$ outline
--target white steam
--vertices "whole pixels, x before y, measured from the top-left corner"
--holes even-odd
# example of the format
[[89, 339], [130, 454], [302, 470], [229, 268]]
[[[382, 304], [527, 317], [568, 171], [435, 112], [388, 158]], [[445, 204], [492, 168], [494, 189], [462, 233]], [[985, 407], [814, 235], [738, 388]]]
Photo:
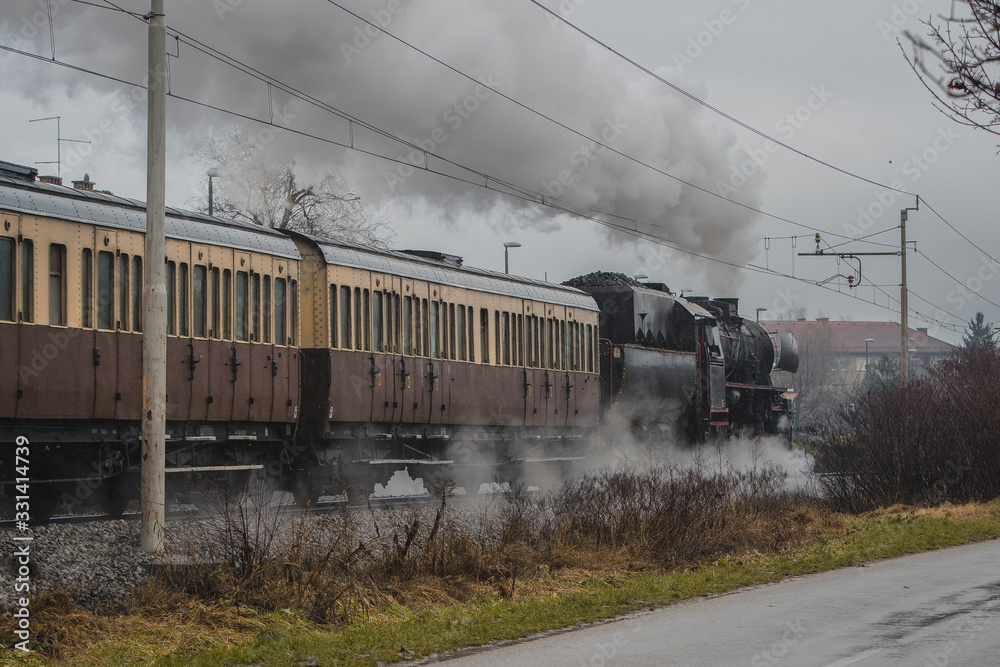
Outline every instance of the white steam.
[[[266, 0], [168, 2], [167, 24], [310, 95], [456, 163], [557, 200], [572, 210], [609, 219], [667, 240], [689, 250], [741, 265], [756, 253], [750, 240], [755, 215], [593, 144], [424, 57], [327, 2], [276, 3]], [[492, 88], [643, 163], [712, 191], [733, 182], [734, 165], [743, 161], [731, 132], [712, 126], [699, 106], [632, 68], [562, 26], [554, 26], [547, 14], [530, 4], [486, 0], [409, 0], [366, 3], [355, 0], [344, 5]], [[420, 171], [425, 157], [346, 122], [267, 86], [171, 39], [171, 92], [259, 119], [271, 118], [289, 127], [417, 164], [413, 169], [289, 134], [263, 134], [276, 161], [295, 160], [305, 178], [339, 166], [365, 197], [433, 211], [449, 224], [460, 224], [472, 211], [502, 225], [551, 230], [591, 224], [554, 210], [520, 202]], [[146, 25], [127, 16], [61, 0], [53, 0], [57, 57], [134, 82], [143, 80]], [[2, 58], [11, 85], [40, 100], [57, 88], [71, 96], [91, 87], [113, 98], [121, 85], [9, 55]], [[221, 132], [239, 120], [171, 99], [168, 116], [173, 156], [190, 156], [211, 132]], [[48, 56], [50, 45], [47, 24], [32, 30], [45, 4], [33, 0], [6, 0], [0, 26], [5, 43]], [[753, 207], [759, 203], [761, 175], [726, 194]], [[703, 96], [706, 92], [668, 67], [658, 73]], [[142, 126], [145, 104], [129, 106], [127, 124]], [[122, 0], [122, 5], [141, 14], [149, 10], [146, 0]], [[732, 276], [719, 276], [706, 287], [732, 290]], [[470, 174], [430, 157], [430, 165], [466, 177]], [[608, 230], [609, 242], [632, 243], [635, 238]], [[145, 146], [135, 145], [132, 158], [141, 154]]]

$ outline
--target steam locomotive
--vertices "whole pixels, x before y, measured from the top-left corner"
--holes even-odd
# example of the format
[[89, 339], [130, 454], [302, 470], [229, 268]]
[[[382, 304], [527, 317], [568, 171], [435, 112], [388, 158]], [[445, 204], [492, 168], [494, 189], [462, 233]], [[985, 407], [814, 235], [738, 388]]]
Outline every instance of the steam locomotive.
[[[674, 429], [689, 439], [732, 431], [777, 432], [790, 406], [768, 379], [779, 349], [778, 369], [795, 370], [794, 341], [785, 336], [777, 348], [765, 331], [737, 314], [735, 300], [681, 299], [660, 286], [616, 278], [610, 286], [590, 278], [560, 285], [468, 267], [458, 257], [430, 250], [389, 251], [168, 209], [165, 265], [168, 297], [167, 488], [172, 499], [193, 498], [206, 483], [224, 486], [253, 477], [270, 489], [289, 491], [305, 506], [324, 495], [345, 492], [363, 497], [402, 469], [426, 480], [449, 476], [468, 490], [498, 474], [513, 478], [540, 467], [564, 465], [581, 457], [584, 442], [600, 441], [614, 423], [636, 430]], [[11, 497], [29, 484], [33, 518], [43, 520], [61, 504], [97, 503], [114, 516], [137, 496], [140, 463], [141, 355], [145, 204], [94, 190], [88, 178], [69, 189], [31, 168], [0, 161], [0, 406], [0, 482]]]

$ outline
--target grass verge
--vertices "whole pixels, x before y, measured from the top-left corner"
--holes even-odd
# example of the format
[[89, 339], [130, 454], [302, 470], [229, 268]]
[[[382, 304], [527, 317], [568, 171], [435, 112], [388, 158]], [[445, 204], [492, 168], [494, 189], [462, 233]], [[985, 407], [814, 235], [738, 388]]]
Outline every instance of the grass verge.
[[[305, 621], [300, 614], [284, 611], [258, 615], [221, 605], [164, 603], [161, 618], [123, 616], [117, 619], [87, 619], [65, 616], [66, 622], [91, 623], [93, 632], [106, 636], [54, 662], [37, 655], [22, 656], [8, 652], [0, 658], [2, 665], [55, 665], [78, 664], [193, 666], [207, 665], [369, 665], [417, 658], [458, 648], [520, 638], [538, 632], [610, 618], [634, 610], [727, 591], [886, 558], [1000, 537], [1000, 501], [984, 505], [944, 506], [928, 510], [897, 507], [846, 519], [846, 530], [815, 539], [807, 546], [780, 554], [747, 553], [664, 574], [628, 571], [568, 569], [544, 575], [510, 599], [483, 592], [464, 602], [405, 607], [386, 599], [379, 606], [342, 627], [321, 626]], [[35, 614], [65, 613], [65, 608], [55, 599]]]

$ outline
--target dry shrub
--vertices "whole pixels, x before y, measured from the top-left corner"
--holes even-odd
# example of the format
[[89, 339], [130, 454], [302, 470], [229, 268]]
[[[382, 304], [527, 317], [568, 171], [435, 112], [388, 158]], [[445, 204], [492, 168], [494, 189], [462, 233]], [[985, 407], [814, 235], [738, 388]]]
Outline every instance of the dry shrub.
[[991, 346], [972, 350], [961, 350], [925, 378], [909, 380], [905, 385], [883, 385], [859, 389], [839, 415], [845, 429], [818, 447], [816, 468], [828, 497], [838, 509], [857, 511], [895, 504], [931, 505], [946, 501], [958, 502], [985, 501], [1000, 496], [1000, 453], [996, 435], [1000, 430], [1000, 387], [994, 379], [1000, 375], [1000, 352]]
[[673, 567], [753, 550], [774, 551], [799, 542], [821, 512], [804, 499], [789, 495], [784, 490], [785, 474], [776, 466], [765, 466], [745, 471], [732, 470], [713, 474], [667, 466], [655, 466], [644, 469], [623, 468], [586, 476], [578, 482], [565, 485], [552, 498], [553, 515], [552, 542], [578, 550], [624, 550], [634, 558], [664, 567]]

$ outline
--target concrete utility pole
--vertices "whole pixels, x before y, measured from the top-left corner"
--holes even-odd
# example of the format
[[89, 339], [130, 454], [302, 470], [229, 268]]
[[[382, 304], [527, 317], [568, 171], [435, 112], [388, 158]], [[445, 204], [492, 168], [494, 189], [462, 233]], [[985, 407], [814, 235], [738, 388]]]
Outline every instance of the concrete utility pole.
[[919, 196], [916, 196], [916, 207], [903, 208], [900, 212], [901, 243], [899, 252], [861, 252], [849, 253], [827, 252], [821, 249], [821, 234], [815, 234], [816, 250], [812, 253], [798, 253], [799, 256], [833, 256], [842, 259], [854, 259], [858, 261], [858, 278], [848, 277], [850, 287], [858, 287], [861, 283], [861, 256], [888, 256], [899, 255], [901, 260], [900, 308], [901, 326], [901, 383], [905, 383], [907, 379], [908, 367], [908, 303], [906, 257], [907, 246], [906, 233], [906, 224], [908, 211], [919, 211]]
[[909, 347], [908, 336], [908, 298], [906, 252], [906, 224], [908, 216], [908, 211], [919, 211], [919, 195], [916, 199], [916, 207], [910, 208], [905, 208], [900, 211], [901, 249], [901, 284], [900, 291], [901, 313], [901, 361], [900, 365], [901, 379], [901, 384], [906, 384], [908, 377], [908, 351]]
[[166, 361], [166, 295], [164, 262], [159, 261], [165, 257], [165, 117], [166, 95], [166, 40], [164, 0], [151, 0], [151, 11], [149, 15], [148, 60], [147, 193], [143, 303], [143, 341], [142, 345], [143, 401], [141, 484], [141, 547], [147, 553], [162, 554], [164, 550], [165, 516]]

